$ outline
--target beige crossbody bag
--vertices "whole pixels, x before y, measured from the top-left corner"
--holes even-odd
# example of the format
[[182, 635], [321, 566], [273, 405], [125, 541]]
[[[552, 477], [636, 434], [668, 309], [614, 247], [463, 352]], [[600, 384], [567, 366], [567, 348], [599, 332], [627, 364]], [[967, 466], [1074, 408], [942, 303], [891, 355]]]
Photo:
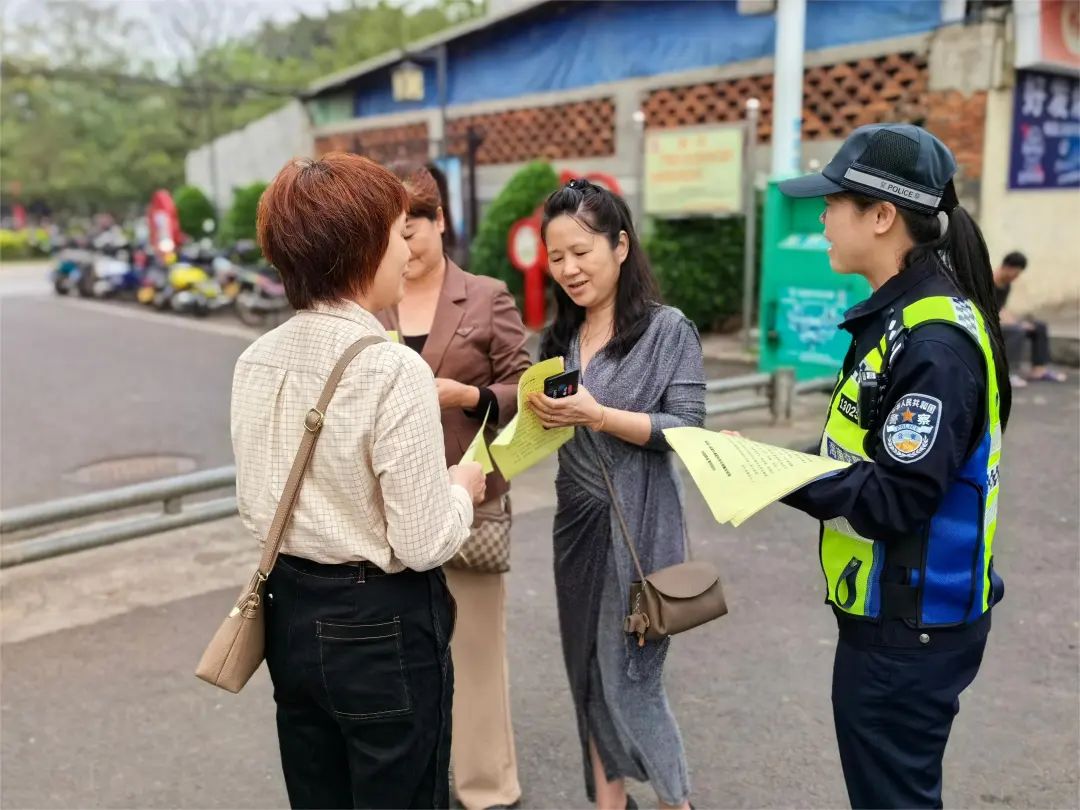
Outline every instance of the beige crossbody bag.
[[233, 693], [239, 692], [262, 663], [265, 649], [265, 617], [263, 602], [266, 580], [275, 563], [308, 466], [323, 426], [327, 407], [347, 366], [365, 348], [384, 341], [381, 337], [373, 336], [359, 340], [347, 349], [337, 363], [326, 382], [316, 406], [304, 418], [304, 434], [285, 485], [266, 539], [258, 568], [206, 648], [196, 669], [197, 677]]

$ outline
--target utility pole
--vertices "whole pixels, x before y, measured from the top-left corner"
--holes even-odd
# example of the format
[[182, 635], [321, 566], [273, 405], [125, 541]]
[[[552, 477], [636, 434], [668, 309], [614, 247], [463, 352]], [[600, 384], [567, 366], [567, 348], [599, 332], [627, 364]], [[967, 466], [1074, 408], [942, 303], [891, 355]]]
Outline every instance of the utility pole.
[[801, 159], [801, 126], [803, 95], [803, 75], [805, 32], [806, 0], [778, 0], [776, 15], [775, 63], [774, 81], [772, 177], [790, 176], [799, 172]]

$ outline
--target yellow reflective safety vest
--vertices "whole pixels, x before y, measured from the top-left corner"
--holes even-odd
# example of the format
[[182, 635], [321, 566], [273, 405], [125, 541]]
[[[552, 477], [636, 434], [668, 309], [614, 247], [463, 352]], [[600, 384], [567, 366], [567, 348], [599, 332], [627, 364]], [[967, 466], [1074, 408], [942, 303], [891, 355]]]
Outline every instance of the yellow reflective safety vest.
[[[952, 324], [977, 343], [986, 367], [987, 418], [981, 440], [959, 470], [921, 536], [887, 543], [858, 535], [846, 519], [838, 518], [822, 523], [820, 559], [827, 586], [827, 599], [839, 612], [874, 620], [884, 615], [899, 616], [921, 626], [957, 626], [979, 619], [992, 605], [1003, 586], [993, 571], [992, 560], [1000, 486], [998, 471], [1001, 453], [1000, 397], [991, 339], [978, 309], [965, 299], [934, 295], [908, 304], [890, 325], [878, 345], [841, 380], [834, 391], [820, 449], [822, 455], [853, 462], [870, 460], [864, 448], [869, 433], [849, 412], [859, 400], [859, 375], [868, 370], [881, 375], [892, 359], [885, 356], [902, 350], [902, 342], [893, 344], [896, 337], [931, 323]], [[940, 403], [914, 395], [899, 402], [885, 424], [876, 424], [897, 452], [917, 454], [930, 424]], [[906, 574], [902, 583], [882, 576], [883, 571], [899, 564]]]

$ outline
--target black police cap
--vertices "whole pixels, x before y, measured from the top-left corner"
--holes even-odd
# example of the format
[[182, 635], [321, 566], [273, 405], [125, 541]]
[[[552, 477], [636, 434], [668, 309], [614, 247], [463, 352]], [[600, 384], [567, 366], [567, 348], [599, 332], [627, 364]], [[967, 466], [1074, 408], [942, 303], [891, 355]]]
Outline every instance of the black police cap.
[[836, 155], [821, 172], [781, 182], [778, 186], [784, 195], [800, 198], [818, 197], [837, 193], [852, 192], [883, 200], [924, 213], [953, 209], [957, 203], [952, 180], [957, 168], [954, 156], [945, 144], [926, 130], [910, 124], [876, 124], [860, 127], [849, 136]]

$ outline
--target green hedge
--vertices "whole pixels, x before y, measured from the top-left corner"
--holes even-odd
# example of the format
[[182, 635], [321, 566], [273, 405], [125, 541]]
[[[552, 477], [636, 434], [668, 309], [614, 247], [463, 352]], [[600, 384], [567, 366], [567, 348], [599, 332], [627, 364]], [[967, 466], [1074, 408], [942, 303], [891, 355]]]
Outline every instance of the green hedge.
[[44, 228], [15, 230], [0, 229], [0, 260], [8, 261], [44, 257], [50, 254], [51, 247], [48, 233]]
[[545, 162], [536, 161], [525, 166], [513, 176], [484, 213], [471, 246], [469, 270], [474, 273], [498, 278], [506, 282], [519, 301], [523, 293], [523, 275], [511, 265], [507, 256], [507, 244], [510, 228], [517, 221], [530, 215], [558, 185], [558, 177], [551, 165]]
[[[717, 331], [731, 326], [734, 318], [741, 315], [743, 288], [743, 267], [745, 228], [743, 216], [724, 219], [655, 220], [651, 224], [645, 246], [661, 288], [665, 302], [680, 309], [703, 331]], [[760, 211], [759, 207], [757, 265], [754, 278], [760, 277]]]
[[232, 206], [225, 218], [220, 237], [223, 243], [256, 238], [256, 219], [259, 200], [268, 183], [256, 182], [245, 186], [235, 188]]
[[174, 194], [174, 200], [177, 210], [180, 227], [183, 232], [193, 239], [198, 240], [206, 235], [203, 229], [203, 223], [207, 220], [215, 221], [216, 227], [216, 215], [212, 203], [202, 190], [195, 186], [187, 185], [179, 187]]

